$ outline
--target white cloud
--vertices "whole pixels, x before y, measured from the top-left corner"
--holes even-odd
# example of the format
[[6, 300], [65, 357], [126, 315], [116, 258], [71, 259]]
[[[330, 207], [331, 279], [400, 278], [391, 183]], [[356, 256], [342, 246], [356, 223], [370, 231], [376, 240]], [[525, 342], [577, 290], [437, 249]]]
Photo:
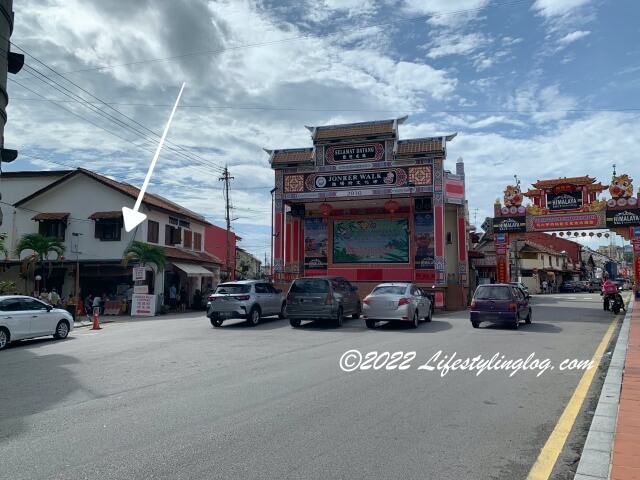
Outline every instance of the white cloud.
[[415, 14], [430, 15], [428, 22], [433, 25], [451, 27], [458, 27], [467, 23], [475, 18], [480, 14], [483, 7], [489, 5], [490, 0], [403, 0], [403, 9], [410, 14]]
[[594, 1], [592, 0], [536, 0], [532, 8], [545, 18], [562, 17]]
[[588, 31], [575, 31], [566, 35], [558, 41], [559, 43], [563, 45], [567, 45], [583, 38], [587, 36], [592, 32]]
[[491, 44], [491, 39], [480, 33], [469, 33], [471, 34], [453, 35], [446, 34], [438, 35], [432, 45], [427, 47], [428, 49], [427, 57], [434, 59], [450, 55], [466, 55], [478, 50], [486, 48]]

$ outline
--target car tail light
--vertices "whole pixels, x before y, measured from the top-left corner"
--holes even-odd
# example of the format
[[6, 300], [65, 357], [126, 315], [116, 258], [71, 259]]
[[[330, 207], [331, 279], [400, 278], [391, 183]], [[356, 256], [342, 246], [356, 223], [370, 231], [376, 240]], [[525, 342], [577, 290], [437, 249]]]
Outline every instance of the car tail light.
[[246, 301], [250, 299], [250, 295], [237, 295], [233, 297], [239, 301]]
[[325, 300], [325, 304], [327, 304], [329, 305], [333, 303], [333, 297], [332, 293], [328, 293]]
[[476, 301], [474, 299], [471, 303], [470, 307], [472, 310], [475, 309], [476, 305]]
[[405, 304], [410, 304], [411, 301], [410, 298], [405, 297], [398, 299], [398, 306], [407, 305]]
[[363, 303], [369, 305], [370, 303], [370, 298], [368, 295], [363, 301]]
[[517, 304], [515, 303], [510, 303], [509, 306], [509, 311], [516, 311], [517, 309]]

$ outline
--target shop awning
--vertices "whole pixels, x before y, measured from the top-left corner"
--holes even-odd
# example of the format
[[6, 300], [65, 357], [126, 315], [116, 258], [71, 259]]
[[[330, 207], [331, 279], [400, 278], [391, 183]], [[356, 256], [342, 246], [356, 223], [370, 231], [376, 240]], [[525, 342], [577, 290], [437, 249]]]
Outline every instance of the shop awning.
[[176, 262], [172, 262], [173, 265], [187, 274], [187, 276], [205, 276], [214, 277], [213, 273], [205, 268], [198, 265], [188, 264]]
[[56, 220], [60, 220], [64, 219], [69, 216], [69, 212], [49, 212], [45, 213], [41, 213], [34, 216], [31, 220], [39, 221]]
[[121, 210], [119, 211], [103, 211], [95, 212], [87, 218], [93, 220], [114, 219], [122, 218], [123, 214]]

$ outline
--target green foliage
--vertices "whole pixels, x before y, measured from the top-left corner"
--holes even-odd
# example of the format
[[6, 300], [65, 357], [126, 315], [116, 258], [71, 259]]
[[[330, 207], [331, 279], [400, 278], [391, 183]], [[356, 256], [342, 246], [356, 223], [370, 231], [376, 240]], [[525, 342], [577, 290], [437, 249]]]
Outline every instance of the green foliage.
[[5, 243], [7, 237], [7, 233], [1, 232], [0, 233], [0, 253], [4, 254], [5, 257], [7, 257], [9, 252], [8, 252], [6, 248]]
[[[20, 257], [24, 251], [29, 250], [33, 251], [36, 255], [30, 255], [23, 258], [22, 267], [22, 272], [25, 277], [32, 264], [36, 264], [40, 266], [43, 275], [43, 287], [46, 288], [46, 283], [45, 264], [48, 263], [50, 275], [52, 268], [51, 260], [57, 259], [65, 253], [65, 245], [56, 236], [44, 236], [38, 233], [30, 233], [22, 236], [16, 245], [14, 252], [17, 257]], [[56, 258], [49, 258], [52, 253], [56, 253]]]
[[126, 267], [131, 262], [140, 264], [140, 266], [144, 266], [148, 265], [153, 267], [157, 271], [162, 271], [166, 268], [167, 262], [165, 253], [162, 248], [138, 241], [132, 241], [123, 254], [122, 264]]
[[15, 282], [6, 280], [2, 281], [0, 281], [0, 294], [10, 294], [15, 292], [16, 290], [16, 286]]

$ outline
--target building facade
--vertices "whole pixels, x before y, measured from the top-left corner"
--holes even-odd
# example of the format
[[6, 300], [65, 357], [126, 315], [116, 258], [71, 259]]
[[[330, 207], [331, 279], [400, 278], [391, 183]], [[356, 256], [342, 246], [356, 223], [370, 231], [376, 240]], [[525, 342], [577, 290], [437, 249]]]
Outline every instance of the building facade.
[[268, 150], [270, 164], [275, 173], [275, 188], [273, 192], [273, 269], [275, 283], [286, 283], [301, 275], [338, 275], [360, 284], [361, 294], [377, 283], [388, 281], [413, 281], [427, 288], [435, 287], [437, 307], [465, 308], [468, 277], [464, 165], [461, 159], [455, 164], [455, 173], [446, 169], [446, 146], [456, 135], [401, 140], [398, 129], [407, 117], [398, 119], [329, 126], [307, 127], [311, 134], [312, 146], [307, 148]]

